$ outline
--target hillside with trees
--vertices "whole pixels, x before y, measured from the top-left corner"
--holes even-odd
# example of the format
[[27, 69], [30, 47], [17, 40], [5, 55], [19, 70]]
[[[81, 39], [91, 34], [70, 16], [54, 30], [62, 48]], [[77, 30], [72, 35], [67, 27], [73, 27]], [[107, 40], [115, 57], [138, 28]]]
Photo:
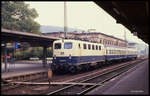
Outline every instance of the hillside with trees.
[[39, 24], [33, 20], [38, 17], [38, 14], [34, 8], [30, 9], [29, 6], [29, 4], [25, 4], [24, 2], [20, 1], [2, 1], [1, 4], [2, 2], [1, 12], [1, 16], [2, 28], [13, 30], [26, 32], [37, 33], [41, 33], [40, 30], [40, 24]]

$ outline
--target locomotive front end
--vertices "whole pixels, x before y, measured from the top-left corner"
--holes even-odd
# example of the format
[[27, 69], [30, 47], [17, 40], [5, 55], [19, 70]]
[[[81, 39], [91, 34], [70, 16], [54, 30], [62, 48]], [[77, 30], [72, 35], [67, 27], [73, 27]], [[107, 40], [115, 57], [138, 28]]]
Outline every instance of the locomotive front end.
[[72, 56], [74, 51], [73, 50], [73, 42], [72, 42], [69, 40], [58, 40], [54, 42], [53, 45], [53, 57], [52, 70], [57, 71], [67, 71], [70, 66], [73, 66], [71, 65], [75, 63], [75, 61], [73, 60], [73, 56]]

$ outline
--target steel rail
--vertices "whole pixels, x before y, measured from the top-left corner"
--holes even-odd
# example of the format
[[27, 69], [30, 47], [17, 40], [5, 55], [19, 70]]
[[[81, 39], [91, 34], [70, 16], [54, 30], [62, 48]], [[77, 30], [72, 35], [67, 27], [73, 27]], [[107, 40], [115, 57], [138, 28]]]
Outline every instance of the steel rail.
[[[118, 73], [117, 73], [109, 78], [106, 79], [96, 84], [101, 84], [99, 86], [105, 86], [103, 84], [112, 79], [118, 77], [116, 76], [120, 76], [122, 73], [126, 73], [128, 70], [132, 69], [130, 68], [126, 69], [125, 70]], [[94, 85], [84, 90], [79, 93], [77, 93], [77, 95], [81, 95], [84, 94], [97, 87], [98, 85]], [[137, 64], [134, 64], [133, 63], [133, 67], [132, 66], [132, 65], [130, 66], [129, 64], [129, 67], [131, 67], [134, 68]], [[143, 62], [144, 64], [144, 61]], [[140, 63], [141, 63], [141, 62], [140, 61]]]
[[[90, 78], [80, 81], [80, 83], [86, 82], [90, 80], [94, 79], [107, 74], [117, 70], [125, 67], [131, 65], [131, 63], [128, 63], [128, 64], [120, 66], [112, 70], [107, 71], [101, 74], [94, 76], [91, 78]], [[72, 87], [77, 85], [70, 85], [65, 87], [64, 87], [49, 93], [46, 95], [50, 95], [55, 94], [62, 91]], [[139, 61], [132, 63], [133, 64], [137, 63]]]
[[[123, 73], [129, 71], [127, 70], [129, 69], [125, 70], [121, 72], [117, 73], [109, 78], [106, 79], [96, 84], [101, 84], [99, 86], [105, 86], [102, 84], [118, 76]], [[84, 90], [79, 93], [76, 93], [79, 95], [84, 94], [89, 91], [95, 88], [96, 86], [97, 88], [97, 85], [94, 85]], [[130, 65], [129, 64], [129, 66], [130, 66]]]
[[[22, 84], [17, 84], [13, 83], [13, 77], [12, 79], [2, 80], [8, 83], [2, 85], [1, 87], [2, 87], [1, 91], [7, 91], [11, 89], [14, 89], [19, 87], [26, 86]], [[21, 76], [15, 77], [16, 78], [22, 78], [23, 76], [23, 80], [20, 81], [27, 82], [29, 81], [40, 80], [38, 79], [42, 78], [44, 77], [40, 77], [35, 79], [36, 78], [30, 79], [32, 78], [28, 79], [24, 79], [24, 77], [28, 77], [29, 76], [30, 77], [39, 75], [44, 74], [42, 71], [41, 73], [31, 74], [29, 74]]]

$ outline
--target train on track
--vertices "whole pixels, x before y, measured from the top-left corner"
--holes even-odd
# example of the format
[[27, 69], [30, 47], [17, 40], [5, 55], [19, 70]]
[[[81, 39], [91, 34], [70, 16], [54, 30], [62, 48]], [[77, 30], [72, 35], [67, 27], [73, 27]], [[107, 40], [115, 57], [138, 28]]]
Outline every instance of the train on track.
[[103, 44], [86, 41], [77, 40], [67, 39], [61, 39], [63, 40], [58, 40], [54, 41], [53, 46], [53, 61], [52, 66], [51, 66], [53, 71], [65, 71], [73, 73], [78, 72], [76, 71], [84, 69], [88, 69], [91, 67], [96, 66], [100, 66], [109, 62], [114, 61], [132, 59], [136, 59], [137, 57], [137, 50], [133, 48], [123, 47], [117, 47], [113, 46], [105, 47]]

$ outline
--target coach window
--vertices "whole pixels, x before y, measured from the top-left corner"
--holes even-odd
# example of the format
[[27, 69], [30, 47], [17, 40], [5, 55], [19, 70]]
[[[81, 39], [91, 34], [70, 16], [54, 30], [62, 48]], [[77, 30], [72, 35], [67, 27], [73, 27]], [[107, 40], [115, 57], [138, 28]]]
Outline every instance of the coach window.
[[96, 44], [96, 50], [98, 50], [98, 46]]
[[91, 45], [89, 43], [88, 45], [88, 49], [90, 50], [91, 49]]
[[92, 50], [94, 50], [94, 45], [92, 45]]
[[81, 48], [80, 44], [78, 44], [78, 47]]
[[61, 43], [55, 43], [55, 49], [61, 49]]
[[112, 54], [112, 50], [110, 50], [110, 54]]
[[99, 46], [99, 50], [101, 50], [101, 46]]
[[83, 44], [83, 48], [86, 49], [86, 44]]
[[64, 49], [72, 49], [72, 43], [70, 42], [66, 42], [68, 43], [64, 43]]

